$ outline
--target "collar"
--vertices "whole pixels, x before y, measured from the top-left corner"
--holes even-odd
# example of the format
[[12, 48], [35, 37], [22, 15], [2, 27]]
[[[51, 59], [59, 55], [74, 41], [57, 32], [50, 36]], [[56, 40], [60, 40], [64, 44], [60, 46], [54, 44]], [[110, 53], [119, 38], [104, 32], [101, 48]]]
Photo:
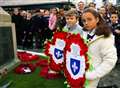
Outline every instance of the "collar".
[[83, 38], [85, 39], [88, 46], [90, 45], [101, 38], [105, 37], [104, 36], [104, 35], [99, 36], [95, 35], [91, 41], [87, 41], [87, 35], [89, 34], [90, 35], [94, 35], [95, 34], [95, 30], [93, 29], [92, 31], [88, 32], [84, 31], [83, 34]]
[[[95, 29], [91, 30], [93, 31], [88, 31], [86, 37], [87, 41], [89, 42], [94, 40], [98, 37], [95, 35]], [[90, 38], [90, 40], [87, 39], [88, 35], [89, 35], [93, 38]]]
[[95, 34], [95, 29], [91, 30], [93, 31], [89, 31], [86, 33], [92, 36]]
[[89, 46], [98, 40], [104, 37], [104, 35], [99, 36], [95, 35], [95, 38], [92, 38], [94, 39], [90, 41], [86, 44]]
[[75, 30], [78, 25], [78, 21], [76, 24], [70, 27], [69, 25], [66, 25], [69, 30], [70, 31], [74, 30], [74, 28]]

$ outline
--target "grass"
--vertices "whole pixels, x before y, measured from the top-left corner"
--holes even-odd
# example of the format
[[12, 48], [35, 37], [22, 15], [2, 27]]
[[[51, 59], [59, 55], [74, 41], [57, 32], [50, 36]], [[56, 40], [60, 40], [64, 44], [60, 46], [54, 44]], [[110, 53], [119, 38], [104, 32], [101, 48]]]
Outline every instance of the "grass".
[[0, 86], [1, 86], [9, 81], [12, 81], [12, 83], [9, 88], [65, 88], [64, 83], [65, 79], [64, 78], [54, 79], [46, 79], [39, 76], [40, 70], [39, 66], [38, 68], [36, 68], [35, 72], [34, 72], [30, 74], [21, 74], [23, 75], [14, 73], [14, 71], [9, 72], [8, 75], [7, 75], [1, 79], [0, 80]]

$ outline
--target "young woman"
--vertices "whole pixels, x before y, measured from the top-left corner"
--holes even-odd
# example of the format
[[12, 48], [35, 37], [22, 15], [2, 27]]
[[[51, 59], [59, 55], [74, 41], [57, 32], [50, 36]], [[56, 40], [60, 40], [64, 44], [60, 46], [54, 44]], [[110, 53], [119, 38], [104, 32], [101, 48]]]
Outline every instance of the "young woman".
[[98, 83], [100, 79], [101, 78], [103, 77], [111, 71], [115, 65], [117, 60], [117, 56], [116, 49], [114, 45], [114, 38], [111, 32], [109, 27], [108, 27], [106, 23], [102, 18], [98, 12], [97, 12], [93, 9], [87, 8], [89, 9], [85, 9], [82, 15], [83, 25], [84, 23], [84, 28], [86, 31], [84, 34], [84, 38], [88, 39], [89, 41], [87, 42], [88, 46], [88, 50], [92, 57], [91, 62], [92, 60], [92, 64], [94, 69], [91, 71], [88, 70], [85, 75], [87, 80], [89, 80], [89, 84], [88, 88], [97, 88]]
[[50, 16], [49, 21], [49, 29], [53, 31], [57, 30], [56, 29], [57, 16], [58, 10], [57, 12], [57, 8], [53, 8], [52, 7]]

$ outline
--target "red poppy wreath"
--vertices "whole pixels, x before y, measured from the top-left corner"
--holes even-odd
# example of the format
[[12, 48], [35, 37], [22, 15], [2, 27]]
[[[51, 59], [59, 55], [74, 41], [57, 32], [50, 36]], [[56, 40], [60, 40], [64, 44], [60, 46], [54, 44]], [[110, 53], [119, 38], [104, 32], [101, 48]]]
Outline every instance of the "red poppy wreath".
[[45, 54], [48, 56], [50, 56], [50, 59], [49, 68], [54, 71], [58, 72], [62, 70], [63, 68], [63, 64], [64, 58], [63, 51], [66, 45], [66, 41], [67, 35], [69, 33], [63, 32], [55, 32], [53, 36], [53, 38], [51, 42], [47, 42], [45, 46]]
[[68, 37], [70, 38], [67, 39], [67, 43], [65, 48], [64, 51], [65, 49], [64, 55], [65, 59], [64, 60], [65, 63], [64, 72], [67, 82], [70, 86], [72, 88], [83, 88], [86, 78], [85, 80], [85, 71], [88, 69], [89, 65], [88, 63], [87, 65], [88, 57], [87, 59], [87, 54], [86, 54], [88, 50], [87, 46], [86, 45], [80, 35], [78, 34], [76, 35], [74, 34]]

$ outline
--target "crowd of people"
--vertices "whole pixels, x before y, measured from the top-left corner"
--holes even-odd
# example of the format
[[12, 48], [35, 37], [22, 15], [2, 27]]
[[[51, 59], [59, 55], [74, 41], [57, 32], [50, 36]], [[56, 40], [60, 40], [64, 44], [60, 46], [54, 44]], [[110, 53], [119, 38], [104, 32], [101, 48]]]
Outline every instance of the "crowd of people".
[[66, 22], [65, 23], [64, 13], [64, 9], [59, 9], [59, 14], [58, 12], [58, 8], [52, 8], [51, 10], [41, 9], [37, 9], [29, 11], [21, 10], [20, 10], [17, 8], [16, 7], [13, 11], [12, 15], [11, 13], [12, 18], [12, 22], [15, 23], [16, 29], [17, 44], [18, 46], [22, 46], [23, 50], [25, 48], [30, 49], [28, 48], [33, 48], [38, 49], [43, 48], [44, 41], [47, 39], [50, 39], [52, 36], [54, 31], [56, 31], [59, 24], [59, 30], [62, 30], [63, 26], [65, 26]]
[[[18, 8], [14, 8], [13, 11], [12, 13], [11, 11], [12, 21], [14, 23], [15, 23], [16, 30], [17, 44], [18, 46], [22, 46], [23, 49], [34, 49], [32, 48], [38, 49], [43, 48], [44, 44], [45, 41], [52, 38], [53, 32], [58, 31], [62, 31], [67, 24], [65, 14], [67, 11], [63, 9], [65, 8], [57, 8], [56, 7], [49, 9], [44, 9], [26, 10], [22, 10]], [[115, 37], [115, 45], [117, 49], [117, 53], [119, 58], [120, 58], [120, 23], [117, 8], [111, 4], [110, 3], [99, 8], [96, 8], [96, 4], [93, 2], [92, 2], [87, 5], [83, 4], [85, 3], [81, 1], [77, 4], [77, 7], [75, 8], [71, 8], [69, 9], [74, 9], [77, 11], [78, 15], [78, 23], [84, 30], [84, 26], [83, 22], [84, 22], [81, 17], [83, 12], [87, 8], [95, 9], [105, 21], [111, 28], [111, 30], [113, 34]]]

